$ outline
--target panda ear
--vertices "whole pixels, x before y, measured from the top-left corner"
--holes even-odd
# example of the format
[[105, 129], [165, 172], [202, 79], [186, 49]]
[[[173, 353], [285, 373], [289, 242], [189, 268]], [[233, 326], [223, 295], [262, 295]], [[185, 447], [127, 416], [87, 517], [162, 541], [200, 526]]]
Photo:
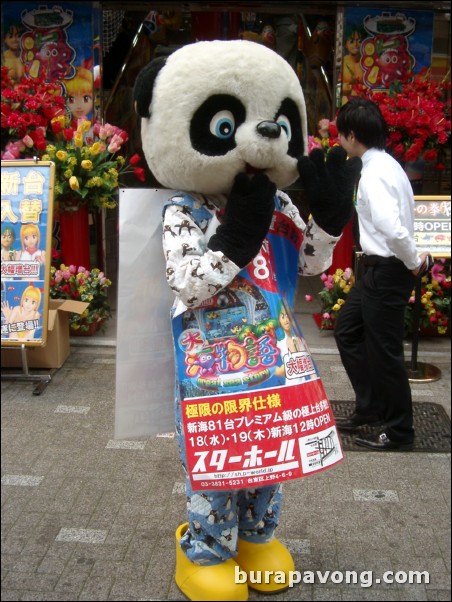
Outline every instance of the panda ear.
[[164, 66], [166, 62], [166, 57], [161, 57], [154, 59], [145, 67], [140, 71], [135, 82], [133, 93], [133, 102], [135, 111], [140, 117], [147, 118], [151, 116], [149, 110], [152, 98], [152, 94], [156, 77], [160, 71]]

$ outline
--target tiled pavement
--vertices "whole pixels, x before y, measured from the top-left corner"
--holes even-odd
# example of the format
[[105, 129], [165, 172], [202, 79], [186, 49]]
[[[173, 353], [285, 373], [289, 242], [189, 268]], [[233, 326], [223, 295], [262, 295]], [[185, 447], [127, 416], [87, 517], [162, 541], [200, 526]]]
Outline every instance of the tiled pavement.
[[[40, 396], [33, 395], [32, 383], [2, 381], [2, 600], [184, 600], [174, 582], [174, 530], [185, 518], [185, 497], [175, 438], [157, 437], [131, 442], [113, 440], [115, 364], [114, 332], [108, 332], [100, 338], [72, 341], [72, 354]], [[399, 453], [345, 452], [345, 461], [329, 471], [285, 484], [282, 518], [277, 534], [293, 552], [297, 568], [306, 581], [279, 595], [263, 596], [250, 592], [251, 600], [450, 600], [450, 453]], [[331, 399], [352, 400], [350, 385], [339, 361], [332, 333], [318, 331], [309, 313], [316, 308], [304, 305], [300, 296], [300, 322]], [[442, 403], [450, 416], [450, 340], [420, 340], [418, 359], [441, 368], [441, 379], [431, 383], [413, 383], [413, 401]], [[407, 571], [429, 571], [430, 583], [381, 583], [365, 588], [369, 576], [382, 579], [384, 573], [392, 570], [400, 582]], [[346, 583], [346, 571], [355, 571], [362, 583]], [[310, 291], [308, 278], [302, 293]]]

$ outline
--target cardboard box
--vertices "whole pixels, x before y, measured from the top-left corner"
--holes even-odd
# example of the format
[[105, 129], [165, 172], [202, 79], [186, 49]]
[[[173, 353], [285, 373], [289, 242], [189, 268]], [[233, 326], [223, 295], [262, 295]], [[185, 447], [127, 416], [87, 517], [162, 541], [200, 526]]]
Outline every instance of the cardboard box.
[[[35, 346], [27, 346], [26, 349], [28, 368], [59, 368], [63, 365], [70, 353], [69, 328], [69, 318], [68, 313], [74, 313], [81, 314], [88, 307], [88, 303], [69, 300], [58, 300], [50, 299], [49, 304], [48, 327], [47, 338], [45, 346], [41, 347]], [[20, 345], [16, 348], [13, 346], [3, 347], [1, 350], [1, 366], [7, 368], [22, 368], [22, 358]]]

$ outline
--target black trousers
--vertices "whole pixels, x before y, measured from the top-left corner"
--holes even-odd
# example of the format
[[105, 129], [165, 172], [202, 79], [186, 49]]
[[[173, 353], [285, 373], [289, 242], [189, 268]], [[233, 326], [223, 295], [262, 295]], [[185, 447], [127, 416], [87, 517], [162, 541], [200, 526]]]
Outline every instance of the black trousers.
[[415, 278], [402, 262], [380, 263], [374, 258], [375, 265], [364, 265], [364, 274], [351, 290], [337, 318], [334, 333], [342, 362], [350, 380], [356, 396], [356, 413], [368, 416], [378, 416], [385, 423], [384, 431], [392, 440], [412, 442], [414, 438], [411, 391], [405, 364], [403, 343], [404, 329], [404, 312], [415, 284]]

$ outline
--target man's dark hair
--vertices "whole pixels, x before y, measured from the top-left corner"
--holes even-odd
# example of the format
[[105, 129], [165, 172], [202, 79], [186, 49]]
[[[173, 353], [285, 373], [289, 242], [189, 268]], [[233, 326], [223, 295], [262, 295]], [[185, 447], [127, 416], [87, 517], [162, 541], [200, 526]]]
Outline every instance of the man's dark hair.
[[378, 106], [373, 102], [367, 99], [356, 97], [358, 98], [350, 98], [348, 102], [339, 110], [336, 122], [336, 126], [339, 133], [346, 137], [353, 133], [358, 142], [369, 148], [385, 149], [387, 136], [387, 125]]

